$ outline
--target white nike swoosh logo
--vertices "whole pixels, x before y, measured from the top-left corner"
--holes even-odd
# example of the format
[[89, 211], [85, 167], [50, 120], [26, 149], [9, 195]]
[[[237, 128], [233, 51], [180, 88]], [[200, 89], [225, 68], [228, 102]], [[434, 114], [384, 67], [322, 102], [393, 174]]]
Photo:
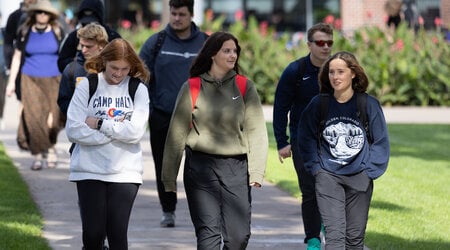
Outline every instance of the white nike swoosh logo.
[[307, 76], [302, 78], [304, 80], [306, 80], [310, 78], [310, 76]]
[[235, 100], [239, 98], [241, 96], [239, 96], [232, 97], [233, 100]]

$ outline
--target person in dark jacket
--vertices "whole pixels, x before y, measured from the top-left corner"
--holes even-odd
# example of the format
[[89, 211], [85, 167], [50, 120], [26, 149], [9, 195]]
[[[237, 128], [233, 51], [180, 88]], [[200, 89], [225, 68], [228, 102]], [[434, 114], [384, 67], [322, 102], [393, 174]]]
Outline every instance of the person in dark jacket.
[[77, 37], [79, 40], [79, 45], [81, 52], [77, 57], [77, 59], [68, 64], [64, 70], [61, 78], [58, 97], [58, 105], [63, 114], [67, 114], [67, 110], [76, 86], [82, 78], [87, 75], [84, 65], [85, 61], [90, 58], [99, 54], [108, 42], [108, 36], [106, 31], [103, 26], [92, 22], [77, 30]]
[[[307, 56], [296, 60], [288, 65], [282, 74], [276, 89], [273, 116], [273, 123], [274, 133], [277, 144], [280, 163], [284, 159], [292, 156], [295, 169], [298, 177], [298, 181], [302, 196], [302, 216], [304, 225], [305, 237], [304, 242], [308, 244], [307, 250], [320, 250], [320, 240], [321, 220], [317, 205], [314, 188], [314, 179], [303, 167], [303, 162], [300, 156], [297, 140], [297, 128], [299, 119], [302, 112], [313, 97], [319, 93], [318, 80], [318, 74], [320, 67], [327, 59], [331, 53], [331, 48], [333, 44], [333, 31], [330, 25], [323, 23], [319, 23], [312, 26], [307, 33], [308, 45], [310, 52]], [[290, 137], [286, 134], [288, 122], [289, 120], [289, 133]]]
[[[322, 96], [315, 96], [308, 105], [301, 116], [298, 133], [298, 141], [305, 168], [315, 179], [315, 187], [318, 206], [324, 224], [326, 245], [327, 249], [363, 249], [365, 233], [373, 187], [373, 180], [379, 177], [386, 171], [390, 153], [387, 125], [380, 103], [373, 97], [365, 93], [369, 84], [368, 79], [364, 71], [353, 54], [343, 51], [335, 54], [323, 64], [320, 70], [319, 76], [320, 92], [329, 96], [325, 104], [321, 100]], [[359, 116], [357, 101], [362, 95], [366, 96], [366, 109], [369, 134]], [[327, 112], [323, 109], [324, 105], [328, 106]]]
[[[103, 26], [107, 32], [109, 41], [111, 41], [116, 38], [121, 38], [120, 34], [110, 28], [109, 26], [105, 25], [105, 14], [103, 2], [99, 0], [83, 0], [78, 9], [77, 14], [77, 19], [80, 26], [82, 27], [90, 23], [97, 23]], [[64, 40], [61, 45], [58, 60], [58, 68], [62, 73], [66, 66], [71, 62], [72, 62], [79, 52], [77, 48], [79, 41], [77, 37], [77, 29], [68, 34], [68, 35]]]
[[[151, 73], [151, 78], [155, 80], [150, 82], [149, 88], [151, 101], [150, 106], [151, 112], [149, 124], [150, 126], [150, 139], [152, 151], [156, 172], [157, 185], [158, 193], [163, 212], [163, 214], [160, 224], [161, 227], [171, 227], [175, 226], [175, 214], [177, 199], [176, 192], [165, 192], [163, 184], [161, 181], [161, 175], [163, 152], [164, 147], [170, 120], [175, 104], [177, 94], [183, 83], [189, 78], [189, 68], [193, 60], [197, 55], [207, 37], [192, 20], [194, 0], [170, 0], [169, 4], [170, 8], [170, 18], [169, 23], [162, 33], [158, 33], [148, 38], [141, 49], [139, 54], [147, 66]], [[160, 45], [158, 51], [158, 42]], [[163, 37], [163, 41], [159, 40]]]

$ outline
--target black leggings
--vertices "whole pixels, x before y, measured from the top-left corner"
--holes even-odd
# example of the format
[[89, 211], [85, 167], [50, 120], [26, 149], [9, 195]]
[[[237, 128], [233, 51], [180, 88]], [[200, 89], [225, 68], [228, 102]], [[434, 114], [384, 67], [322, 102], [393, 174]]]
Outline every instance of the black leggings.
[[84, 250], [97, 250], [102, 249], [104, 240], [106, 235], [108, 241], [110, 250], [119, 249], [128, 249], [127, 231], [132, 207], [139, 188], [139, 184], [129, 183], [113, 183], [94, 180], [77, 181], [77, 187], [80, 211], [82, 223], [82, 234]]

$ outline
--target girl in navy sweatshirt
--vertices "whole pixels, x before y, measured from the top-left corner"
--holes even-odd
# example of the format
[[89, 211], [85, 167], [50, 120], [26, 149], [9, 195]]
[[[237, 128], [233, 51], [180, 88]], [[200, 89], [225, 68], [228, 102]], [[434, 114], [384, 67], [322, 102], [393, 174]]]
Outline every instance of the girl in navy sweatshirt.
[[[368, 84], [368, 79], [363, 69], [353, 54], [346, 52], [338, 52], [328, 59], [321, 68], [319, 75], [320, 93], [329, 95], [323, 126], [319, 126], [321, 114], [320, 95], [313, 98], [303, 113], [300, 121], [298, 138], [301, 153], [305, 162], [304, 166], [315, 178], [316, 195], [320, 213], [325, 227], [326, 249], [364, 249], [364, 238], [373, 186], [373, 180], [382, 175], [386, 170], [388, 163], [390, 151], [386, 122], [379, 102], [373, 97], [365, 94]], [[357, 97], [362, 97], [356, 93], [362, 93], [367, 97], [366, 108], [367, 118], [369, 125], [367, 134], [358, 116]]]

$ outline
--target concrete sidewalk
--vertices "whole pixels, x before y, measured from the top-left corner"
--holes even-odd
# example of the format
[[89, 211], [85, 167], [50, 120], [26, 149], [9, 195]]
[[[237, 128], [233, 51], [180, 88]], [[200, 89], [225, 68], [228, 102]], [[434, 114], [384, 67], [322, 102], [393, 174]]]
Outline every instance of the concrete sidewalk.
[[[6, 122], [6, 129], [0, 132], [0, 140], [4, 144], [6, 152], [12, 159], [29, 188], [33, 198], [39, 207], [44, 218], [43, 236], [48, 240], [51, 247], [56, 250], [69, 250], [81, 248], [81, 223], [78, 210], [76, 186], [67, 180], [69, 172], [69, 158], [68, 149], [70, 145], [63, 130], [60, 134], [57, 146], [60, 161], [58, 168], [39, 171], [30, 170], [32, 159], [29, 153], [18, 149], [15, 139], [18, 124], [19, 104], [15, 98], [7, 98], [4, 117]], [[180, 173], [178, 194], [179, 198], [176, 214], [176, 227], [171, 229], [159, 227], [161, 211], [156, 190], [155, 176], [148, 135], [146, 135], [141, 143], [144, 151], [144, 183], [139, 190], [132, 213], [129, 228], [129, 249], [150, 249], [154, 250], [165, 249], [196, 249], [196, 240], [187, 205]], [[248, 249], [268, 249], [293, 250], [306, 249], [303, 243], [304, 235], [302, 223], [300, 202], [296, 199], [266, 181], [261, 189], [253, 189], [252, 232]], [[434, 108], [430, 109], [416, 108], [385, 109], [386, 120], [391, 123], [445, 123], [450, 124], [450, 108]], [[272, 121], [272, 107], [265, 105], [264, 110], [267, 121]]]
[[[31, 194], [41, 211], [44, 218], [43, 236], [47, 239], [52, 249], [59, 250], [81, 249], [81, 223], [77, 203], [76, 185], [67, 180], [69, 172], [69, 155], [67, 151], [70, 145], [63, 130], [60, 134], [57, 147], [60, 162], [57, 169], [44, 169], [40, 171], [33, 171], [29, 169], [33, 159], [29, 153], [19, 150], [15, 141], [18, 122], [19, 105], [15, 98], [8, 98], [5, 110], [6, 129], [0, 132], [0, 140], [4, 144], [6, 152], [11, 158], [29, 187]], [[129, 228], [129, 249], [157, 250], [162, 249], [196, 249], [196, 240], [194, 230], [190, 218], [180, 173], [176, 224], [176, 228], [160, 228], [159, 223], [162, 214], [157, 195], [154, 170], [149, 143], [149, 137], [147, 134], [142, 142], [145, 163], [144, 174], [144, 182], [139, 191], [132, 212]], [[291, 250], [306, 249], [303, 243], [304, 235], [302, 223], [300, 202], [295, 198], [280, 190], [266, 181], [261, 189], [253, 189], [252, 232], [248, 249], [276, 249]]]

